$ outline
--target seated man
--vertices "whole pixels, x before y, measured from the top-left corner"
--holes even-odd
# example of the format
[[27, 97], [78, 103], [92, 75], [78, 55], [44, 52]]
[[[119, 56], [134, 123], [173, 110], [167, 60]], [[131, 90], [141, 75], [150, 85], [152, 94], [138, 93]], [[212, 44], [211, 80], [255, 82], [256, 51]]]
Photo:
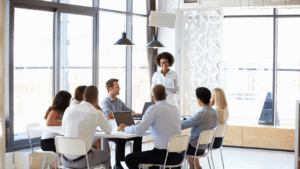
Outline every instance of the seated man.
[[[134, 116], [140, 116], [136, 114], [129, 108], [118, 98], [117, 99], [117, 95], [119, 95], [120, 87], [118, 81], [120, 80], [116, 79], [111, 79], [106, 82], [106, 88], [108, 92], [108, 96], [102, 101], [101, 105], [103, 112], [109, 119], [113, 119], [113, 112], [129, 111], [132, 112], [133, 117]], [[115, 169], [123, 169], [122, 164], [121, 166], [121, 161], [124, 161], [125, 157], [125, 147], [126, 143], [129, 139], [134, 141], [133, 148], [133, 152], [141, 152], [142, 141], [142, 137], [135, 137], [137, 138], [125, 139], [117, 139], [115, 138], [107, 140], [112, 141], [116, 143], [116, 151], [115, 156], [116, 160]]]
[[[187, 152], [187, 155], [194, 155], [196, 150], [200, 133], [204, 130], [210, 130], [218, 126], [218, 115], [216, 111], [210, 105], [211, 93], [208, 88], [202, 87], [196, 89], [196, 95], [198, 104], [202, 107], [203, 107], [203, 109], [195, 114], [190, 118], [186, 120], [181, 122], [181, 127], [182, 131], [184, 129], [191, 128], [191, 136], [190, 141]], [[197, 153], [197, 155], [202, 155], [205, 151], [207, 145], [199, 145]], [[188, 160], [189, 162], [190, 168], [194, 168], [193, 158], [189, 158]], [[199, 159], [196, 159], [196, 168], [198, 169], [202, 169], [202, 168], [199, 163]]]
[[[95, 166], [99, 164], [105, 164], [108, 169], [110, 161], [110, 156], [108, 152], [100, 150], [91, 150], [93, 140], [97, 126], [97, 125], [106, 133], [111, 133], [112, 127], [109, 122], [100, 110], [97, 109], [98, 95], [98, 88], [94, 86], [90, 86], [86, 88], [84, 94], [85, 98], [80, 104], [72, 106], [66, 109], [64, 116], [62, 120], [62, 129], [65, 134], [65, 137], [72, 137], [79, 138], [85, 141], [87, 146], [88, 154], [89, 166]], [[87, 168], [86, 157], [84, 156], [76, 156], [64, 154], [62, 157], [61, 161], [64, 166], [68, 168]]]
[[[124, 124], [119, 125], [119, 130], [124, 131], [128, 133], [134, 133], [140, 135], [144, 134], [150, 127], [153, 136], [155, 149], [143, 152], [133, 153], [126, 156], [125, 161], [129, 169], [138, 169], [139, 164], [164, 164], [165, 159], [167, 151], [169, 141], [172, 136], [181, 134], [180, 119], [180, 114], [177, 108], [166, 101], [166, 91], [164, 85], [156, 85], [152, 90], [153, 95], [152, 98], [156, 104], [149, 107], [144, 115], [140, 124], [131, 126], [127, 126]], [[182, 161], [184, 157], [184, 153], [169, 153], [168, 157], [167, 164], [172, 165], [178, 164]]]

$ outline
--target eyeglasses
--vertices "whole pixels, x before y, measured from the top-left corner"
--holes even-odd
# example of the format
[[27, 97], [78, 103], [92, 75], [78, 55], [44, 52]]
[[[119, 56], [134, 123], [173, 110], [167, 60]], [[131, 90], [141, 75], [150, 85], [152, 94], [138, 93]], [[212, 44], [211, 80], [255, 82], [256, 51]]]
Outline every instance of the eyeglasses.
[[161, 65], [165, 64], [166, 65], [170, 64], [168, 63], [170, 62], [160, 62]]

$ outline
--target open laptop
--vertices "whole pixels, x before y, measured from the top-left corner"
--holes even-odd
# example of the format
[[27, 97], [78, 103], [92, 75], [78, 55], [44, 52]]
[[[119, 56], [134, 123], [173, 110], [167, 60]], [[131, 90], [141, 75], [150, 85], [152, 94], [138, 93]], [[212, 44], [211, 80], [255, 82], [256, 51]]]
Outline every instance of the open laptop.
[[118, 126], [119, 128], [119, 125], [123, 123], [127, 126], [135, 125], [135, 123], [132, 116], [131, 112], [127, 111], [125, 112], [114, 112], [113, 115], [115, 119]]
[[145, 113], [150, 106], [156, 104], [153, 102], [145, 102], [141, 117], [133, 117], [134, 120], [142, 120], [142, 118]]

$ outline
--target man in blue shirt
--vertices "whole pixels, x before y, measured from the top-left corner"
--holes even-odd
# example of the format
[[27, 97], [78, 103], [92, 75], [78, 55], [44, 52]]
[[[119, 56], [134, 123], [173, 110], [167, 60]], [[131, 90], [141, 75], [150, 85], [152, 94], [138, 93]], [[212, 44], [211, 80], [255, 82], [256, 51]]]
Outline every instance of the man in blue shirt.
[[[156, 104], [149, 107], [145, 113], [140, 124], [137, 125], [127, 126], [125, 124], [121, 124], [118, 130], [123, 131], [127, 133], [132, 133], [142, 135], [149, 129], [151, 130], [153, 136], [154, 144], [155, 148], [153, 150], [142, 152], [133, 153], [126, 156], [125, 161], [129, 169], [138, 169], [138, 164], [164, 164], [165, 159], [169, 141], [172, 136], [181, 134], [180, 118], [180, 114], [177, 108], [166, 101], [166, 91], [164, 85], [156, 85], [152, 90], [153, 95], [152, 97]], [[172, 165], [180, 164], [183, 159], [184, 155], [182, 152], [181, 154], [175, 153], [169, 153], [168, 157], [167, 164]]]
[[[181, 122], [181, 127], [182, 131], [184, 129], [191, 128], [191, 134], [190, 143], [188, 147], [187, 154], [188, 155], [194, 155], [196, 150], [200, 133], [204, 130], [210, 130], [218, 126], [218, 115], [215, 109], [213, 109], [210, 105], [211, 93], [208, 88], [202, 87], [196, 89], [196, 95], [198, 104], [203, 108], [202, 110], [196, 113], [190, 118], [186, 120]], [[197, 153], [197, 155], [202, 155], [207, 147], [207, 145], [199, 145]], [[189, 161], [190, 168], [193, 168], [194, 164], [193, 163], [193, 159], [189, 157], [188, 161]], [[196, 164], [196, 169], [202, 169], [202, 168], [199, 163], [198, 159], [197, 158], [195, 162]]]
[[[117, 99], [117, 95], [119, 95], [120, 87], [118, 81], [120, 80], [116, 79], [111, 79], [106, 82], [106, 88], [108, 92], [108, 96], [102, 101], [101, 106], [102, 110], [106, 117], [110, 118], [108, 119], [113, 119], [113, 113], [116, 112], [128, 111], [132, 112], [132, 115], [136, 117], [141, 115], [139, 114], [135, 114], [131, 109], [126, 106], [124, 102], [118, 98]], [[133, 148], [133, 152], [141, 152], [142, 142], [142, 137], [134, 137], [136, 138], [126, 139], [119, 139], [115, 138], [111, 139], [108, 139], [108, 141], [112, 141], [116, 143], [116, 151], [115, 155], [116, 163], [114, 169], [123, 169], [122, 164], [121, 166], [121, 161], [124, 161], [125, 157], [125, 146], [127, 141], [132, 140], [134, 141]]]

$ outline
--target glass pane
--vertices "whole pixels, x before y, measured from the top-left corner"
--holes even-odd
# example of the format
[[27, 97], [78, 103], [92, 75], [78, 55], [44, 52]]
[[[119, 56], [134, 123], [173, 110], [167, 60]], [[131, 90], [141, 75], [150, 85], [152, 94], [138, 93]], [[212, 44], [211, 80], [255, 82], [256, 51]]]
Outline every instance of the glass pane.
[[117, 46], [113, 45], [116, 41], [120, 39], [124, 30], [124, 16], [120, 14], [117, 14], [105, 12], [100, 12], [100, 47], [99, 70], [99, 103], [108, 95], [105, 85], [108, 80], [112, 78], [116, 78], [119, 79], [120, 88], [121, 88], [120, 94], [118, 97], [125, 103], [125, 93], [126, 75], [125, 77], [126, 71], [126, 46]]
[[300, 41], [300, 34], [299, 30], [300, 26], [300, 18], [279, 18], [278, 25], [278, 73], [277, 86], [277, 109], [280, 121], [280, 126], [288, 126], [295, 127], [295, 117], [296, 105], [295, 107], [296, 100], [300, 100], [300, 53], [299, 49]]
[[224, 16], [231, 15], [273, 15], [273, 8], [259, 9], [248, 9], [244, 8], [246, 9], [225, 9], [224, 12]]
[[280, 8], [282, 9], [278, 9], [278, 14], [281, 15], [300, 15], [300, 9], [298, 8], [290, 8], [292, 9]]
[[60, 0], [60, 3], [62, 3], [74, 5], [85, 6], [92, 7], [93, 5], [93, 0]]
[[126, 11], [126, 0], [100, 0], [100, 8], [115, 10], [122, 11]]
[[267, 99], [267, 95], [272, 99], [272, 84], [273, 44], [273, 23], [272, 18], [226, 18], [224, 21], [224, 52], [223, 79], [222, 84], [228, 100], [230, 115], [230, 123], [257, 124], [262, 113], [268, 113], [271, 111], [263, 106], [266, 105], [272, 104], [271, 100]]
[[146, 15], [147, 14], [146, 3], [148, 1], [144, 0], [133, 0], [133, 13], [144, 14]]
[[36, 122], [44, 123], [43, 118], [47, 109], [51, 105], [52, 97], [52, 79], [53, 57], [53, 12], [48, 12], [15, 8], [15, 13], [14, 47], [14, 124], [15, 140], [27, 139], [26, 128], [26, 124]]
[[299, 65], [300, 61], [300, 52], [299, 48], [300, 42], [300, 34], [299, 30], [300, 26], [300, 18], [279, 18], [278, 33], [278, 69], [300, 69]]
[[61, 16], [61, 50], [60, 67], [61, 65], [60, 74], [60, 89], [68, 91], [73, 95], [76, 88], [80, 85], [92, 85], [92, 81], [93, 73], [92, 75], [93, 55], [93, 17], [80, 15], [68, 14], [63, 13]]
[[137, 112], [141, 113], [145, 102], [147, 102], [151, 101], [150, 82], [148, 69], [147, 48], [145, 47], [147, 42], [147, 18], [134, 16], [133, 19], [133, 41], [136, 45], [133, 48], [132, 60], [133, 64], [132, 71], [132, 102], [133, 110], [137, 111]]

